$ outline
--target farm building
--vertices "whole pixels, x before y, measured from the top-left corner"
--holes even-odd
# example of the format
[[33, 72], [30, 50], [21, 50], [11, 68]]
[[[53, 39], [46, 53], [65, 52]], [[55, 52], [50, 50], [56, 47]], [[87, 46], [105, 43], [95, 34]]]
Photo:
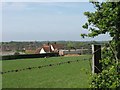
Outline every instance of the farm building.
[[36, 49], [35, 54], [48, 53], [52, 52], [51, 51], [51, 47], [50, 49], [49, 45], [44, 45], [40, 48]]
[[78, 55], [91, 53], [91, 51], [87, 49], [71, 49], [69, 50], [60, 50], [59, 53], [60, 56], [67, 55]]
[[59, 52], [59, 50], [62, 50], [64, 48], [63, 45], [54, 43], [55, 44], [51, 44], [47, 43], [49, 44], [45, 44], [40, 48], [36, 49], [35, 54], [48, 53], [55, 52]]
[[60, 56], [67, 55], [81, 55], [81, 50], [60, 50], [59, 53]]

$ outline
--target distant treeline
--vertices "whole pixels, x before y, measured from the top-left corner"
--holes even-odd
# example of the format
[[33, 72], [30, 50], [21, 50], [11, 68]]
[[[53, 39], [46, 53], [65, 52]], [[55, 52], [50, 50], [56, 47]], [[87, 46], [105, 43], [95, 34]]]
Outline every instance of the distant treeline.
[[22, 42], [13, 41], [9, 42], [1, 42], [0, 45], [2, 46], [1, 50], [2, 48], [2, 51], [7, 50], [12, 51], [23, 50], [25, 47], [26, 51], [27, 49], [30, 50], [34, 50], [40, 47], [44, 44], [52, 43], [63, 44], [64, 45], [64, 49], [91, 49], [91, 45], [94, 44], [100, 44], [102, 45], [109, 42], [107, 41], [32, 41], [28, 42], [30, 41], [26, 42]]

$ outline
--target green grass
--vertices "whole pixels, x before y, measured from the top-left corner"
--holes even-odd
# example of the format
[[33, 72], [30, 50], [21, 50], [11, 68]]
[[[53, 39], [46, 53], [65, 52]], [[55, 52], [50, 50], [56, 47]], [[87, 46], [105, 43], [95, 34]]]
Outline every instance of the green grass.
[[20, 72], [16, 72], [8, 73], [2, 75], [2, 84], [3, 88], [88, 88], [89, 86], [89, 79], [90, 75], [89, 75], [91, 71], [90, 72], [90, 68], [89, 61], [87, 60], [83, 60], [85, 58], [87, 59], [91, 57], [92, 56], [88, 55], [87, 56], [69, 57], [59, 57], [45, 58], [41, 58], [18, 60], [14, 60], [4, 61], [2, 62], [3, 66], [3, 71], [6, 71], [14, 69], [20, 69], [33, 66], [45, 65], [47, 64], [54, 63], [63, 62], [71, 60], [80, 60], [81, 58], [81, 61], [77, 62], [75, 62], [68, 64], [68, 63], [56, 66], [40, 68], [41, 69], [36, 68], [36, 69], [29, 70], [25, 70]]

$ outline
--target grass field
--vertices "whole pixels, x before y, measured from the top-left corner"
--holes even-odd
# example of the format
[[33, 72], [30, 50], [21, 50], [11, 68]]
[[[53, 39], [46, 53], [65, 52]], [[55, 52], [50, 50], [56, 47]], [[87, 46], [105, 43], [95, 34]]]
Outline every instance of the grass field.
[[2, 75], [2, 84], [3, 88], [88, 88], [89, 86], [89, 79], [91, 71], [90, 69], [89, 60], [85, 60], [83, 59], [87, 59], [91, 57], [90, 55], [80, 55], [82, 56], [68, 57], [60, 57], [42, 58], [29, 59], [11, 60], [4, 61], [3, 60], [2, 65], [3, 72], [16, 69], [21, 69], [29, 67], [33, 67], [42, 65], [53, 64], [55, 63], [68, 61], [73, 60], [81, 60], [78, 62], [67, 63], [60, 65], [54, 66], [41, 68], [37, 68], [29, 70], [26, 70], [18, 72], [12, 72], [6, 73]]

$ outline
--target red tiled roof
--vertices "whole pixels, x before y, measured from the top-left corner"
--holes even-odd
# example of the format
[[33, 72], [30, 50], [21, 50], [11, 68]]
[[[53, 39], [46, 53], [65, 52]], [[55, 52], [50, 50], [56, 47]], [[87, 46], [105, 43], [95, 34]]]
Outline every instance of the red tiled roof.
[[52, 45], [54, 49], [59, 49], [57, 50], [62, 49], [65, 47], [61, 44], [50, 44]]
[[40, 52], [41, 48], [37, 48], [39, 49], [36, 49], [35, 54], [40, 54]]
[[[43, 48], [45, 52], [52, 52], [51, 45], [54, 47], [52, 48], [59, 50], [59, 49], [63, 49], [65, 47], [61, 44], [52, 44], [47, 45], [49, 44], [45, 44], [40, 48], [36, 49], [35, 54], [40, 54], [40, 50]], [[54, 51], [53, 50], [53, 52], [54, 52]]]
[[40, 50], [43, 48], [45, 52], [51, 52], [52, 51], [49, 45], [44, 45], [40, 48], [36, 49], [35, 54], [40, 54]]
[[45, 52], [51, 52], [52, 51], [50, 46], [48, 45], [46, 45], [41, 48], [43, 48]]

